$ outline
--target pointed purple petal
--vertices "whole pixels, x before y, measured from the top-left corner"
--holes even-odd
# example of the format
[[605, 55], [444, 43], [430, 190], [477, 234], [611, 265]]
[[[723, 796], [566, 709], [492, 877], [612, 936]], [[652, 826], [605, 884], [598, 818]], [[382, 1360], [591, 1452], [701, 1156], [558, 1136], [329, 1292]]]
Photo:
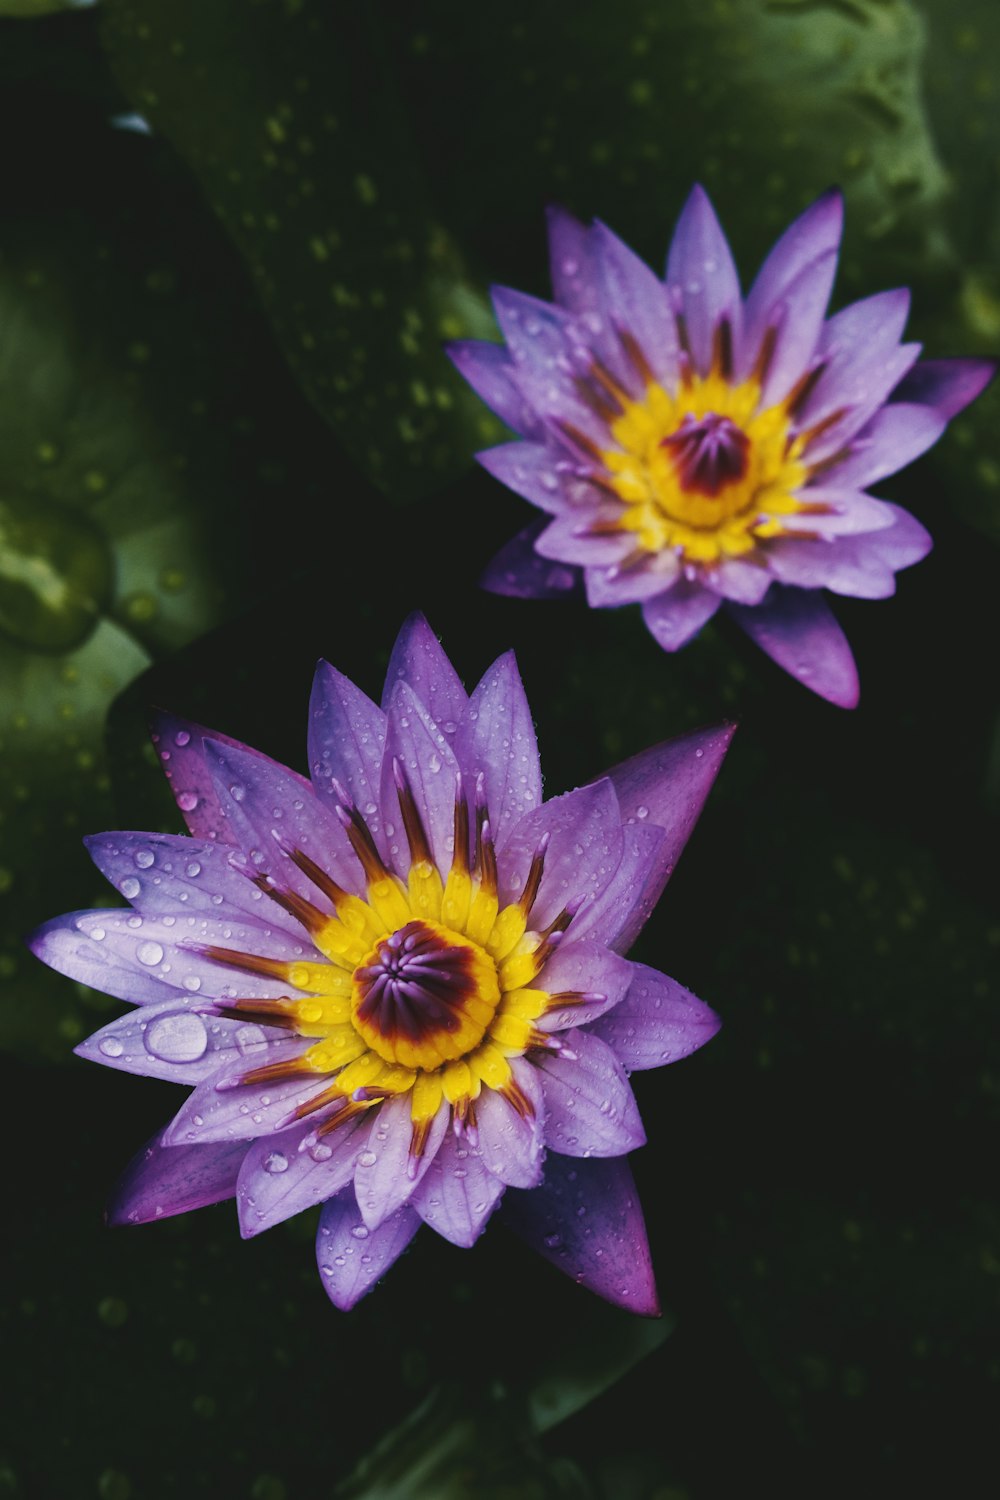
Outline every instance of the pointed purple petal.
[[410, 1205], [427, 1225], [451, 1243], [464, 1248], [471, 1247], [482, 1232], [504, 1192], [504, 1183], [486, 1167], [477, 1148], [447, 1132], [423, 1179], [410, 1199]]
[[513, 363], [504, 345], [474, 340], [452, 342], [445, 346], [445, 351], [459, 372], [479, 396], [511, 430], [525, 437], [537, 437], [544, 431], [541, 422], [512, 382]]
[[968, 358], [921, 361], [910, 371], [897, 388], [895, 394], [900, 401], [932, 407], [943, 419], [950, 420], [979, 395], [996, 373], [996, 363], [992, 360]]
[[767, 567], [758, 562], [752, 562], [739, 558], [723, 558], [713, 567], [708, 575], [712, 586], [726, 600], [748, 605], [756, 605], [763, 599], [771, 584], [771, 578]]
[[503, 1183], [521, 1188], [531, 1188], [541, 1180], [544, 1155], [545, 1106], [540, 1076], [535, 1068], [524, 1058], [511, 1058], [510, 1063], [515, 1080], [532, 1107], [532, 1114], [526, 1119], [500, 1094], [485, 1087], [475, 1103], [479, 1148], [484, 1164]]
[[552, 1055], [544, 1052], [535, 1054], [532, 1062], [541, 1074], [546, 1107], [546, 1145], [553, 1151], [573, 1157], [605, 1157], [622, 1155], [644, 1144], [646, 1138], [636, 1104], [623, 1067], [615, 1053], [597, 1037], [575, 1028], [563, 1034], [562, 1039], [575, 1055], [575, 1061], [563, 1053]]
[[711, 1009], [682, 986], [664, 974], [640, 964], [632, 964], [633, 979], [627, 995], [621, 1004], [598, 1020], [588, 1029], [607, 1044], [629, 1071], [659, 1067], [688, 1056], [709, 1041], [722, 1023]]
[[746, 299], [744, 319], [743, 357], [740, 363], [740, 373], [745, 378], [757, 357], [766, 329], [777, 321], [776, 307], [802, 272], [819, 260], [837, 252], [841, 239], [843, 220], [843, 201], [840, 192], [830, 191], [819, 198], [784, 231], [763, 262]]
[[[216, 1141], [249, 1140], [283, 1130], [291, 1123], [295, 1108], [324, 1090], [331, 1081], [327, 1075], [317, 1073], [309, 1077], [262, 1084], [241, 1084], [238, 1079], [250, 1069], [243, 1059], [223, 1066], [213, 1078], [196, 1087], [162, 1134], [164, 1145], [199, 1144]], [[302, 1037], [286, 1043], [285, 1061], [308, 1048], [310, 1042]]]
[[352, 1181], [358, 1152], [364, 1146], [370, 1122], [357, 1118], [315, 1140], [316, 1122], [310, 1118], [280, 1133], [255, 1140], [244, 1155], [237, 1186], [237, 1203], [242, 1237], [247, 1239], [340, 1193]]
[[663, 649], [672, 652], [686, 645], [702, 628], [715, 613], [721, 601], [718, 595], [696, 582], [681, 578], [668, 590], [645, 602], [643, 606], [643, 618], [653, 637]]
[[247, 1069], [279, 1060], [302, 1047], [289, 1045], [288, 1033], [274, 1028], [199, 1013], [193, 1008], [203, 1002], [179, 998], [141, 1007], [111, 1021], [73, 1049], [79, 1057], [132, 1073], [192, 1085], [213, 1077], [227, 1061], [239, 1056]]
[[508, 597], [527, 599], [565, 599], [582, 590], [582, 573], [577, 569], [545, 558], [536, 552], [534, 543], [548, 524], [546, 519], [531, 524], [519, 533], [496, 554], [485, 570], [480, 580], [481, 587], [490, 592]]
[[530, 916], [531, 926], [538, 931], [554, 919], [570, 901], [598, 895], [613, 875], [620, 861], [623, 846], [620, 811], [612, 786], [607, 778], [550, 800], [518, 822], [508, 841], [497, 850], [502, 901], [520, 897], [533, 857], [544, 834], [549, 836], [542, 879]]
[[660, 1313], [645, 1226], [631, 1170], [624, 1158], [585, 1161], [549, 1156], [542, 1186], [530, 1192], [507, 1192], [502, 1211], [503, 1220], [534, 1249], [576, 1281], [612, 1304], [641, 1315], [655, 1317]]
[[802, 499], [814, 504], [826, 505], [832, 513], [825, 515], [790, 515], [781, 517], [781, 524], [787, 529], [801, 528], [828, 537], [873, 532], [891, 526], [893, 522], [892, 508], [888, 503], [858, 490], [829, 488], [821, 484], [811, 485], [799, 492]]
[[415, 612], [406, 619], [398, 635], [390, 657], [383, 693], [383, 707], [387, 712], [395, 683], [404, 680], [448, 739], [454, 736], [467, 708], [468, 697], [456, 672], [438, 639], [422, 613]]
[[513, 379], [518, 389], [529, 403], [542, 417], [570, 423], [598, 443], [608, 443], [608, 426], [579, 395], [576, 378], [589, 365], [589, 346], [582, 345], [580, 329], [562, 309], [525, 294], [506, 288], [493, 288], [493, 303], [497, 318], [511, 353], [514, 365]]
[[903, 468], [925, 452], [936, 442], [947, 425], [944, 418], [928, 407], [899, 403], [893, 403], [881, 409], [855, 438], [845, 459], [824, 473], [823, 482], [831, 487], [864, 489], [876, 481]]
[[381, 801], [384, 824], [395, 830], [387, 842], [390, 862], [403, 877], [409, 872], [411, 858], [401, 816], [394, 766], [397, 761], [413, 795], [438, 870], [447, 870], [451, 861], [451, 844], [453, 840], [456, 790], [459, 763], [443, 729], [439, 726], [405, 680], [396, 679], [389, 704], [386, 752], [382, 772]]
[[737, 348], [740, 344], [742, 307], [738, 275], [729, 246], [707, 194], [698, 184], [692, 190], [679, 218], [669, 252], [666, 280], [670, 289], [678, 295], [696, 368], [706, 375], [711, 365], [714, 330], [722, 318], [728, 318]]
[[880, 556], [885, 564], [895, 571], [899, 571], [921, 560], [932, 550], [933, 540], [925, 529], [909, 512], [891, 503], [886, 503], [886, 508], [893, 517], [892, 525], [864, 538], [866, 545]]
[[456, 752], [470, 792], [481, 772], [495, 843], [503, 846], [518, 819], [542, 805], [542, 787], [539, 757], [533, 721], [513, 652], [506, 652], [488, 669], [471, 696], [469, 710], [457, 737]]
[[381, 839], [381, 817], [378, 803], [386, 729], [385, 714], [348, 679], [325, 661], [320, 661], [315, 672], [310, 701], [308, 739], [308, 760], [315, 790], [326, 806], [339, 799], [333, 784], [334, 778], [348, 790], [377, 840]]
[[420, 1225], [420, 1217], [405, 1207], [372, 1232], [363, 1222], [352, 1191], [348, 1189], [323, 1205], [316, 1241], [317, 1261], [323, 1285], [332, 1302], [341, 1310], [347, 1311], [369, 1292], [407, 1247]]
[[593, 231], [560, 206], [552, 204], [547, 209], [550, 272], [556, 302], [569, 312], [576, 313], [596, 310], [598, 297]]
[[223, 1201], [234, 1196], [240, 1165], [246, 1150], [246, 1142], [199, 1146], [163, 1146], [155, 1135], [132, 1160], [113, 1189], [107, 1211], [107, 1222], [114, 1226], [148, 1222]]
[[787, 672], [822, 697], [844, 708], [855, 708], [859, 694], [856, 666], [846, 638], [820, 592], [775, 585], [764, 604], [751, 608], [734, 605], [727, 606], [733, 617], [762, 650]]
[[557, 470], [559, 456], [552, 447], [538, 442], [505, 443], [504, 445], [476, 453], [477, 461], [497, 480], [548, 514], [555, 515], [561, 514], [569, 508], [570, 502], [565, 492], [566, 480]]
[[633, 603], [643, 603], [660, 596], [677, 582], [681, 564], [673, 552], [662, 551], [649, 556], [637, 566], [620, 569], [616, 567], [586, 567], [585, 582], [588, 604], [596, 608], [619, 607]]
[[534, 541], [537, 553], [552, 560], [581, 566], [596, 567], [611, 566], [624, 560], [634, 545], [627, 534], [607, 535], [592, 535], [588, 529], [594, 521], [617, 520], [617, 512], [609, 505], [602, 504], [585, 515], [570, 514], [552, 519]]
[[576, 938], [592, 937], [620, 954], [627, 952], [647, 920], [664, 881], [662, 855], [667, 836], [663, 829], [643, 823], [630, 822], [623, 827], [623, 848], [621, 861], [612, 879], [596, 899], [584, 909], [574, 923], [573, 932]]
[[594, 938], [563, 942], [543, 967], [532, 986], [553, 995], [568, 992], [593, 995], [595, 999], [561, 1008], [548, 1010], [536, 1023], [542, 1031], [556, 1032], [586, 1024], [619, 1004], [629, 991], [633, 976], [631, 964]]
[[28, 937], [28, 946], [37, 958], [58, 972], [89, 987], [136, 1005], [152, 1004], [182, 997], [185, 992], [178, 986], [134, 961], [134, 942], [128, 956], [124, 956], [113, 942], [110, 946], [105, 942], [109, 916], [120, 921], [117, 913], [101, 910], [69, 912], [44, 924]]
[[826, 588], [841, 595], [872, 599], [888, 598], [896, 591], [893, 570], [886, 565], [878, 551], [868, 545], [869, 536], [836, 538], [828, 543], [811, 540], [779, 539], [768, 545], [768, 559], [772, 574], [782, 583], [805, 589]]
[[[660, 381], [671, 387], [677, 382], [679, 346], [676, 322], [667, 288], [651, 269], [603, 223], [597, 222], [593, 230], [601, 288], [601, 309], [607, 322], [634, 339], [651, 370]], [[645, 383], [637, 372], [629, 370], [629, 385], [638, 395]]]
[[386, 1101], [377, 1107], [366, 1142], [358, 1158], [355, 1176], [355, 1192], [364, 1222], [373, 1231], [407, 1202], [428, 1169], [444, 1137], [451, 1114], [450, 1107], [443, 1103], [433, 1121], [421, 1156], [415, 1160], [410, 1157], [412, 1126], [410, 1095], [406, 1094]]
[[785, 288], [781, 296], [772, 306], [770, 327], [775, 329], [775, 341], [762, 386], [760, 404], [766, 408], [784, 399], [798, 380], [807, 372], [815, 354], [835, 276], [837, 263], [836, 252], [830, 252], [804, 268], [797, 278]]

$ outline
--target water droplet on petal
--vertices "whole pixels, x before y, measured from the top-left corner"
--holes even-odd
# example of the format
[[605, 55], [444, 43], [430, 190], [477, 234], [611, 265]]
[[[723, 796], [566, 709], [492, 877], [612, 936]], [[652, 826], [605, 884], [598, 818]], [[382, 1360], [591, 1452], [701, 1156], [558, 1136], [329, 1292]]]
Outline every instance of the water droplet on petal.
[[208, 1046], [208, 1035], [204, 1024], [200, 1017], [189, 1012], [179, 1012], [160, 1017], [151, 1023], [144, 1034], [144, 1044], [149, 1053], [163, 1061], [171, 1063], [188, 1063], [196, 1061], [204, 1055]]
[[139, 962], [150, 967], [156, 966], [163, 960], [164, 950], [158, 942], [148, 941], [140, 944], [136, 951], [136, 956]]
[[285, 1172], [288, 1168], [289, 1163], [287, 1157], [279, 1151], [271, 1151], [265, 1157], [263, 1161], [264, 1170], [270, 1174], [279, 1174]]

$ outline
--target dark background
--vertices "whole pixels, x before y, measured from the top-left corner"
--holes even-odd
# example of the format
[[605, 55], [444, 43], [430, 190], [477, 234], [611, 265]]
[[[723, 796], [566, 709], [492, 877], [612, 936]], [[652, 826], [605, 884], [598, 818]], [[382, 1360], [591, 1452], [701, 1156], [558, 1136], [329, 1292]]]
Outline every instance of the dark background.
[[[998, 19], [989, 0], [857, 0], [476, 7], [375, 2], [339, 20], [318, 0], [114, 0], [68, 15], [47, 0], [0, 3], [0, 971], [8, 1123], [0, 1495], [92, 1497], [578, 1497], [588, 1500], [724, 1500], [748, 1490], [787, 1496], [987, 1494], [997, 1409], [1000, 1224], [994, 1189], [1000, 1067], [992, 979], [1000, 940], [994, 852], [1000, 785], [995, 617], [1000, 507], [996, 393], [988, 393], [917, 466], [879, 487], [929, 526], [937, 546], [888, 603], [837, 602], [861, 668], [862, 706], [850, 715], [814, 699], [721, 624], [673, 660], [657, 650], [635, 612], [513, 603], [478, 593], [478, 570], [531, 512], [469, 463], [503, 432], [449, 371], [440, 340], [492, 333], [485, 288], [494, 279], [546, 294], [543, 206], [553, 199], [606, 220], [657, 266], [692, 180], [710, 189], [747, 279], [781, 226], [833, 180], [847, 192], [847, 231], [836, 303], [904, 282], [915, 288], [911, 330], [934, 356], [1000, 348]], [[117, 1011], [116, 1003], [41, 969], [21, 947], [22, 933], [59, 911], [115, 900], [88, 863], [79, 836], [106, 827], [178, 827], [142, 731], [146, 704], [168, 705], [303, 768], [308, 680], [321, 653], [376, 695], [396, 630], [410, 608], [423, 607], [470, 687], [496, 653], [514, 645], [533, 705], [550, 795], [667, 735], [724, 717], [741, 723], [721, 778], [636, 955], [676, 976], [720, 1011], [724, 1029], [703, 1054], [635, 1084], [651, 1144], [634, 1157], [666, 1318], [654, 1326], [600, 1305], [493, 1225], [471, 1254], [424, 1234], [383, 1285], [348, 1317], [328, 1305], [315, 1270], [308, 1215], [244, 1245], [231, 1204], [137, 1230], [104, 1231], [101, 1207], [123, 1164], [177, 1105], [169, 1086], [83, 1066], [71, 1046]]]

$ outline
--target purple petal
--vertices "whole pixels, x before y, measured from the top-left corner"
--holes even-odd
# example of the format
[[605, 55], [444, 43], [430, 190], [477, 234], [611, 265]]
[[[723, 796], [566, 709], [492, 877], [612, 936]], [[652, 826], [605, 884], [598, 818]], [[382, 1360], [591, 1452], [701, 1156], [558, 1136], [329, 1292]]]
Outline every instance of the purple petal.
[[600, 444], [607, 445], [609, 438], [607, 425], [579, 396], [576, 379], [589, 362], [588, 351], [580, 342], [580, 331], [566, 312], [538, 299], [510, 289], [500, 287], [492, 289], [494, 309], [514, 362], [513, 378], [518, 389], [533, 408], [543, 417], [569, 423]]
[[679, 576], [680, 564], [676, 554], [663, 551], [657, 554], [650, 554], [646, 560], [638, 565], [625, 568], [588, 567], [584, 573], [588, 604], [592, 607], [620, 607], [628, 604], [645, 602], [660, 595], [674, 584]]
[[593, 231], [560, 206], [550, 204], [547, 210], [550, 270], [555, 300], [560, 306], [573, 313], [596, 311], [598, 300], [594, 237]]
[[427, 1225], [453, 1244], [467, 1249], [478, 1239], [504, 1191], [504, 1183], [485, 1166], [479, 1150], [470, 1146], [467, 1140], [456, 1138], [453, 1133], [447, 1132], [423, 1179], [410, 1199], [410, 1205]]
[[695, 367], [706, 375], [711, 365], [714, 331], [720, 320], [726, 317], [732, 329], [736, 346], [740, 343], [741, 300], [738, 276], [729, 246], [705, 190], [696, 184], [685, 204], [675, 230], [669, 253], [666, 278], [669, 287], [678, 293]]
[[899, 571], [919, 561], [929, 553], [933, 546], [932, 539], [923, 526], [908, 512], [895, 504], [886, 503], [886, 508], [892, 513], [893, 521], [891, 526], [865, 538], [866, 544], [882, 558], [886, 565], [895, 571]]
[[556, 1032], [588, 1023], [618, 1005], [628, 993], [633, 977], [633, 966], [602, 943], [592, 939], [567, 941], [560, 945], [533, 982], [533, 987], [554, 994], [570, 992], [592, 995], [595, 999], [546, 1012], [537, 1023], [541, 1030]]
[[624, 1070], [615, 1052], [597, 1037], [576, 1029], [565, 1032], [562, 1039], [575, 1056], [575, 1060], [564, 1054], [535, 1053], [532, 1061], [542, 1076], [542, 1086], [546, 1107], [546, 1145], [553, 1151], [573, 1157], [605, 1157], [622, 1155], [645, 1143], [645, 1135], [634, 1098]]
[[826, 588], [836, 593], [853, 597], [875, 599], [890, 597], [896, 591], [893, 570], [886, 565], [878, 551], [870, 546], [870, 536], [863, 535], [838, 538], [829, 542], [810, 540], [780, 539], [770, 543], [767, 550], [771, 572], [780, 582], [803, 589]]
[[309, 709], [308, 758], [314, 787], [319, 798], [335, 803], [339, 796], [332, 783], [335, 778], [347, 789], [377, 840], [381, 840], [381, 812], [378, 804], [386, 729], [385, 714], [348, 679], [325, 661], [319, 661], [314, 678]]
[[996, 363], [990, 360], [969, 358], [920, 361], [902, 381], [895, 392], [897, 400], [932, 407], [943, 419], [950, 420], [979, 395], [996, 373]]
[[551, 1156], [547, 1160], [543, 1185], [530, 1192], [510, 1191], [505, 1197], [502, 1213], [505, 1222], [534, 1249], [576, 1281], [614, 1305], [644, 1316], [659, 1316], [659, 1307], [645, 1227], [631, 1170], [625, 1159], [583, 1161]]
[[893, 525], [893, 517], [890, 505], [885, 501], [856, 490], [833, 490], [821, 485], [810, 486], [800, 491], [800, 497], [810, 503], [829, 506], [831, 513], [827, 515], [790, 515], [781, 517], [782, 526], [789, 529], [799, 528], [828, 537], [872, 532]]
[[[804, 462], [810, 465], [819, 464], [839, 453], [871, 419], [915, 362], [922, 345], [911, 343], [894, 347], [884, 355], [872, 346], [838, 372], [832, 369], [830, 383], [825, 386], [821, 381], [816, 393], [823, 400], [817, 422], [840, 412], [839, 418], [808, 443], [804, 451]], [[796, 424], [801, 430], [812, 427], [814, 407], [810, 403], [799, 416]]]
[[682, 986], [662, 973], [640, 964], [632, 964], [633, 979], [627, 995], [621, 1004], [595, 1022], [590, 1030], [608, 1045], [629, 1071], [659, 1067], [688, 1056], [709, 1041], [722, 1024], [711, 1009]]
[[533, 523], [519, 533], [497, 553], [485, 570], [480, 580], [481, 587], [490, 592], [508, 597], [527, 599], [565, 599], [582, 586], [582, 575], [578, 570], [542, 557], [535, 550], [534, 542], [549, 523], [543, 520]]
[[[242, 1059], [222, 1066], [214, 1077], [196, 1087], [162, 1134], [164, 1145], [198, 1144], [215, 1141], [247, 1140], [281, 1131], [290, 1124], [296, 1107], [310, 1100], [329, 1085], [329, 1076], [317, 1073], [309, 1077], [262, 1084], [241, 1084], [238, 1079], [248, 1070], [246, 1062]], [[297, 1038], [287, 1044], [286, 1060], [294, 1056], [297, 1050], [305, 1051], [311, 1044], [308, 1039]]]
[[767, 568], [756, 562], [751, 562], [738, 558], [723, 558], [706, 576], [712, 587], [725, 599], [748, 605], [756, 605], [762, 600], [771, 584], [771, 579]]
[[718, 595], [696, 582], [681, 578], [667, 591], [645, 602], [643, 606], [643, 618], [653, 637], [663, 649], [672, 652], [678, 650], [694, 637], [715, 613], [721, 601]]
[[739, 369], [744, 378], [754, 364], [766, 329], [776, 322], [776, 306], [803, 271], [839, 248], [843, 221], [843, 199], [839, 191], [829, 191], [816, 201], [786, 229], [767, 256], [747, 296], [744, 315], [744, 356]]
[[94, 989], [136, 1005], [152, 1004], [181, 997], [185, 991], [147, 968], [138, 966], [134, 960], [134, 942], [130, 957], [124, 958], [114, 943], [109, 947], [105, 941], [109, 916], [118, 921], [118, 914], [102, 910], [72, 912], [50, 920], [29, 936], [28, 945], [37, 958], [58, 972]]
[[443, 731], [405, 680], [397, 679], [394, 685], [388, 711], [388, 733], [382, 773], [381, 801], [384, 823], [395, 829], [388, 841], [389, 858], [398, 872], [405, 877], [410, 867], [410, 854], [401, 816], [394, 762], [398, 763], [412, 793], [438, 869], [447, 870], [450, 864], [454, 830], [455, 802], [459, 762]]
[[621, 861], [612, 879], [596, 899], [587, 906], [574, 923], [573, 932], [576, 938], [591, 936], [619, 953], [627, 952], [652, 911], [652, 903], [647, 895], [647, 887], [655, 890], [654, 901], [663, 882], [661, 852], [668, 837], [662, 828], [632, 822], [623, 827], [623, 848]]
[[[679, 345], [675, 318], [666, 286], [647, 265], [606, 226], [598, 221], [593, 232], [601, 285], [601, 309], [607, 321], [633, 338], [655, 376], [671, 388], [677, 383], [679, 369]], [[634, 373], [629, 385], [634, 388], [637, 382]]]
[[495, 843], [504, 844], [517, 820], [542, 805], [541, 771], [533, 721], [513, 652], [506, 652], [489, 668], [471, 696], [469, 710], [457, 737], [456, 752], [470, 789], [481, 772]]
[[196, 1012], [193, 1008], [203, 1002], [180, 998], [132, 1010], [101, 1028], [73, 1049], [82, 1058], [133, 1073], [193, 1085], [213, 1077], [225, 1063], [238, 1056], [248, 1068], [279, 1060], [301, 1049], [301, 1038], [290, 1042], [286, 1031]]
[[445, 346], [445, 351], [459, 372], [481, 398], [511, 430], [525, 437], [538, 437], [544, 429], [538, 418], [512, 381], [513, 363], [504, 345], [474, 340], [452, 342]]
[[234, 1196], [240, 1165], [247, 1148], [245, 1142], [198, 1146], [163, 1146], [155, 1135], [132, 1160], [113, 1189], [107, 1211], [107, 1222], [113, 1226], [148, 1222], [223, 1201]]
[[592, 522], [617, 519], [617, 512], [609, 505], [601, 505], [586, 515], [571, 514], [553, 519], [536, 538], [535, 549], [541, 556], [566, 563], [591, 567], [610, 566], [623, 560], [634, 544], [626, 532], [613, 535], [592, 535], [588, 529]]
[[614, 874], [621, 858], [623, 844], [619, 806], [608, 778], [550, 800], [520, 820], [507, 843], [497, 849], [502, 900], [517, 899], [523, 889], [533, 857], [544, 835], [549, 835], [542, 879], [530, 916], [532, 928], [539, 930], [553, 920], [571, 900], [598, 895]]
[[895, 472], [912, 462], [936, 442], [947, 425], [944, 418], [928, 407], [899, 403], [894, 403], [881, 409], [854, 440], [846, 458], [823, 474], [823, 483], [833, 488], [864, 489], [877, 480]]
[[364, 1222], [373, 1231], [407, 1202], [428, 1169], [444, 1137], [451, 1114], [450, 1107], [443, 1103], [433, 1121], [421, 1157], [410, 1158], [412, 1127], [410, 1095], [406, 1094], [386, 1101], [377, 1108], [366, 1143], [359, 1156], [355, 1174], [355, 1192]]
[[837, 255], [831, 251], [803, 268], [798, 277], [783, 290], [781, 297], [772, 304], [770, 326], [775, 329], [775, 343], [763, 382], [760, 401], [763, 408], [774, 405], [786, 397], [796, 382], [808, 369], [818, 342], [836, 271]]
[[[557, 515], [566, 511], [571, 503], [566, 494], [567, 478], [556, 469], [560, 458], [552, 447], [540, 442], [511, 442], [476, 454], [477, 461], [500, 482], [548, 514]], [[577, 488], [582, 490], [582, 486], [578, 481]]]
[[467, 708], [468, 697], [456, 672], [438, 639], [422, 613], [414, 612], [405, 621], [396, 639], [388, 665], [383, 693], [383, 708], [387, 712], [395, 683], [404, 680], [448, 740], [454, 736]]
[[329, 901], [319, 893], [310, 879], [279, 846], [278, 839], [304, 852], [346, 889], [358, 890], [363, 887], [360, 867], [341, 823], [308, 782], [272, 760], [207, 739], [204, 748], [223, 811], [242, 853], [247, 857], [247, 869], [271, 875], [278, 885], [291, 889], [327, 912], [333, 912]]
[[243, 1159], [237, 1186], [237, 1203], [242, 1237], [249, 1238], [340, 1193], [352, 1180], [359, 1150], [363, 1147], [371, 1125], [366, 1119], [355, 1118], [317, 1140], [315, 1120], [308, 1119], [284, 1131], [252, 1142]]
[[544, 1154], [545, 1105], [540, 1076], [535, 1068], [524, 1058], [511, 1058], [510, 1063], [515, 1080], [532, 1106], [532, 1114], [526, 1119], [500, 1094], [489, 1088], [484, 1088], [475, 1103], [479, 1148], [484, 1165], [503, 1183], [520, 1188], [531, 1188], [541, 1180]]
[[819, 592], [795, 588], [785, 588], [776, 583], [764, 604], [751, 608], [729, 605], [730, 613], [756, 644], [781, 667], [820, 696], [844, 708], [855, 708], [859, 694], [857, 671], [850, 648], [841, 628]]
[[371, 1231], [362, 1220], [352, 1191], [347, 1190], [325, 1204], [321, 1214], [316, 1243], [317, 1260], [323, 1285], [332, 1302], [341, 1310], [349, 1310], [374, 1286], [407, 1247], [420, 1224], [420, 1217], [405, 1207], [389, 1218], [377, 1230]]

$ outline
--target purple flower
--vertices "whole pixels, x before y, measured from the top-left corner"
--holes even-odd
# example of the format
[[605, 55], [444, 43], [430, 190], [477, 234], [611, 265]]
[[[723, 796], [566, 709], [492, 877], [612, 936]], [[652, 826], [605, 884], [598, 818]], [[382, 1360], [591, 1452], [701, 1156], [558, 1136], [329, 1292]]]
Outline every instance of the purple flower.
[[867, 493], [868, 487], [908, 464], [937, 440], [949, 420], [980, 392], [994, 371], [991, 362], [971, 359], [916, 362], [920, 345], [900, 342], [910, 298], [903, 288], [874, 295], [826, 317], [842, 226], [841, 195], [825, 194], [783, 233], [744, 299], [730, 249], [705, 192], [696, 186], [680, 216], [662, 281], [600, 221], [588, 228], [557, 208], [549, 222], [554, 305], [502, 287], [494, 290], [494, 308], [506, 346], [474, 341], [449, 346], [459, 371], [520, 439], [478, 455], [485, 468], [547, 515], [503, 548], [483, 577], [485, 588], [517, 597], [555, 597], [572, 588], [582, 570], [588, 602], [598, 608], [640, 603], [647, 627], [664, 650], [673, 651], [690, 641], [721, 605], [777, 663], [829, 701], [851, 708], [858, 700], [857, 674], [850, 649], [820, 590], [869, 599], [893, 594], [895, 572], [923, 558], [932, 541], [907, 511]]
[[324, 1286], [338, 1307], [350, 1308], [402, 1252], [422, 1220], [455, 1245], [471, 1246], [504, 1196], [509, 1223], [548, 1258], [605, 1298], [643, 1314], [658, 1310], [645, 1233], [626, 1154], [645, 1140], [627, 1073], [672, 1062], [702, 1046], [719, 1026], [713, 1012], [673, 980], [622, 957], [647, 918], [696, 820], [732, 735], [728, 727], [688, 734], [638, 755], [596, 782], [544, 802], [534, 728], [513, 655], [502, 655], [469, 696], [422, 615], [405, 623], [391, 657], [381, 709], [325, 661], [317, 669], [307, 729], [310, 781], [228, 737], [160, 713], [153, 737], [191, 837], [122, 831], [87, 840], [94, 862], [131, 905], [72, 913], [44, 925], [31, 939], [34, 952], [54, 969], [138, 1007], [102, 1028], [76, 1050], [89, 1060], [193, 1087], [176, 1116], [129, 1166], [109, 1208], [111, 1223], [141, 1222], [235, 1196], [245, 1238], [321, 1202], [317, 1252]]

